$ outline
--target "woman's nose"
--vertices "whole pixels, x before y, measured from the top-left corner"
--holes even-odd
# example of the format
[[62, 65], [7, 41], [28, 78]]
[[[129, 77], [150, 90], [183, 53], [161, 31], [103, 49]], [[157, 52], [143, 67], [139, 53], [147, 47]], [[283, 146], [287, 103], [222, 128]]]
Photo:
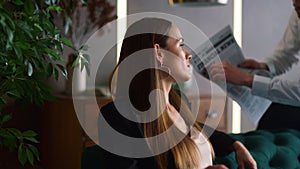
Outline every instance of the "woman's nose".
[[185, 55], [187, 60], [189, 60], [193, 57], [192, 56], [186, 49], [185, 51]]

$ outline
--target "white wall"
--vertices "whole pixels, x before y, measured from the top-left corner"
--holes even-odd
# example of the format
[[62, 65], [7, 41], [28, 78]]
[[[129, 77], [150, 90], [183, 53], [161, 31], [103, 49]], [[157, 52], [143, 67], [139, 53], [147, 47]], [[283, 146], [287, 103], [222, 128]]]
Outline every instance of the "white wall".
[[265, 57], [270, 56], [281, 38], [286, 27], [290, 16], [293, 10], [292, 5], [292, 0], [284, 0], [286, 1], [278, 0], [243, 0], [243, 49], [245, 56], [253, 58], [260, 60]]
[[[213, 35], [214, 33], [218, 31], [222, 28], [229, 24], [232, 25], [233, 19], [233, 15], [232, 8], [233, 10], [232, 0], [229, 0], [229, 4], [225, 6], [205, 7], [185, 7], [171, 6], [168, 4], [168, 0], [128, 0], [128, 14], [136, 13], [141, 12], [161, 12], [170, 14], [178, 16], [188, 20], [194, 24], [198, 27], [205, 33], [209, 36]], [[182, 30], [183, 32], [186, 30]]]

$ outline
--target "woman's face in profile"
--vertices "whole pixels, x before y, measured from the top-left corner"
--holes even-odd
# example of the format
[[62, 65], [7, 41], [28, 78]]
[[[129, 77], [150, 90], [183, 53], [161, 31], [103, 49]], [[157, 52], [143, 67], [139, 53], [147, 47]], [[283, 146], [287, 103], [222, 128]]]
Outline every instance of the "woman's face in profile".
[[190, 62], [189, 62], [192, 56], [191, 54], [187, 52], [184, 48], [184, 44], [182, 36], [177, 26], [173, 25], [172, 25], [168, 34], [169, 38], [167, 40], [167, 46], [164, 52], [164, 57], [165, 55], [163, 62], [165, 66], [169, 67], [171, 71], [171, 75], [174, 77], [177, 82], [184, 82], [190, 79], [191, 77], [191, 67]]

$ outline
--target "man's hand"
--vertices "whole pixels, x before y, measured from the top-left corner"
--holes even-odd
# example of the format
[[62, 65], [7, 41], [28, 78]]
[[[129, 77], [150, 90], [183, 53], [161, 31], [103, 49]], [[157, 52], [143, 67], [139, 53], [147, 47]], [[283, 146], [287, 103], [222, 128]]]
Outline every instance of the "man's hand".
[[239, 67], [253, 69], [260, 69], [269, 70], [267, 64], [265, 63], [255, 61], [257, 60], [249, 59], [245, 59], [242, 63], [238, 64]]
[[231, 63], [223, 62], [225, 63], [220, 63], [212, 64], [208, 69], [208, 73], [210, 77], [213, 81], [216, 80], [226, 80], [226, 81], [236, 85], [244, 85], [250, 87], [252, 87], [252, 84], [254, 76], [253, 75], [242, 71], [230, 64]]

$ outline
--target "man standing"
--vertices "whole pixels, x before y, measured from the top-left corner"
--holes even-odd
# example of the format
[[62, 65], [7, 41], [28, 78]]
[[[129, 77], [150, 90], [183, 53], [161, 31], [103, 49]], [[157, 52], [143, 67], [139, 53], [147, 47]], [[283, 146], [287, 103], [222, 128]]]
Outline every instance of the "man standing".
[[[228, 63], [212, 64], [208, 70], [212, 79], [217, 79], [223, 76], [221, 69], [224, 69], [226, 81], [236, 85], [242, 85], [250, 87], [252, 90], [252, 94], [263, 97], [272, 101], [273, 103], [264, 115], [260, 121], [258, 128], [276, 128], [280, 127], [285, 128], [295, 128], [300, 130], [300, 126], [296, 125], [300, 119], [300, 74], [299, 78], [292, 81], [283, 79], [273, 78], [250, 74], [242, 71]], [[293, 0], [293, 5], [295, 9], [291, 16], [287, 27], [281, 40], [273, 54], [262, 62], [251, 59], [247, 59], [243, 62], [239, 64], [239, 67], [254, 69], [258, 69], [267, 70], [271, 73], [273, 77], [284, 73], [290, 69], [294, 64], [298, 63], [299, 59], [297, 55], [300, 50], [300, 0]]]

